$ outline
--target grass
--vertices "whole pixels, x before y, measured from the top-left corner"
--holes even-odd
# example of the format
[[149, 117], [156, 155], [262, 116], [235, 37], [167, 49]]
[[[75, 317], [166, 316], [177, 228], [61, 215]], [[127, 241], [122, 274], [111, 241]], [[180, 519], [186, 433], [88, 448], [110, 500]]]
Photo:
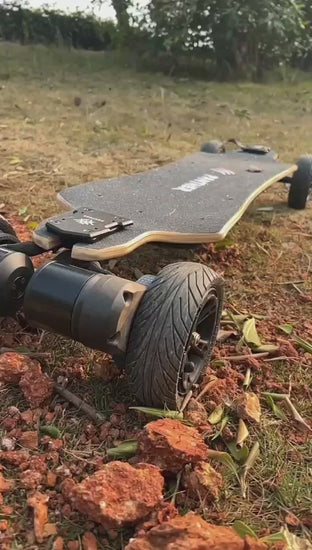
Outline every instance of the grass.
[[[137, 73], [114, 54], [71, 51], [35, 46], [22, 47], [13, 44], [0, 44], [0, 203], [5, 203], [4, 209], [14, 214], [20, 211], [29, 225], [56, 211], [55, 193], [66, 186], [98, 178], [136, 172], [161, 165], [198, 149], [203, 141], [213, 138], [229, 139], [234, 137], [248, 143], [264, 143], [278, 151], [282, 160], [291, 162], [303, 153], [311, 151], [312, 105], [312, 79], [266, 84], [205, 82], [171, 78], [158, 74]], [[300, 336], [312, 340], [311, 303], [302, 299], [302, 294], [311, 295], [312, 232], [311, 205], [303, 212], [291, 212], [285, 207], [286, 193], [281, 187], [275, 186], [259, 197], [229, 235], [236, 244], [236, 257], [231, 250], [216, 253], [208, 249], [207, 258], [203, 259], [203, 250], [179, 247], [147, 246], [118, 261], [114, 269], [117, 273], [134, 279], [136, 268], [143, 272], [156, 272], [166, 263], [184, 259], [204, 261], [224, 273], [227, 284], [227, 301], [238, 310], [266, 314], [266, 320], [258, 323], [259, 333], [265, 342], [279, 337], [288, 340], [276, 327], [290, 321]], [[250, 475], [248, 496], [244, 501], [234, 481], [228, 478], [222, 499], [215, 508], [202, 511], [209, 520], [216, 512], [229, 523], [238, 518], [257, 530], [267, 528], [278, 530], [288, 510], [303, 519], [311, 509], [311, 486], [308, 481], [311, 443], [301, 440], [296, 443], [288, 436], [297, 430], [291, 423], [278, 421], [263, 403], [262, 430], [252, 430], [252, 438], [260, 442], [261, 455]], [[72, 391], [88, 400], [108, 418], [117, 402], [130, 402], [125, 379], [120, 378], [109, 383], [94, 377], [94, 367], [105, 368], [107, 359], [96, 353], [46, 334], [40, 343], [43, 351], [54, 351], [43, 364], [53, 376], [69, 373]], [[286, 362], [262, 363], [262, 384], [292, 382], [294, 402], [303, 416], [311, 419], [312, 411], [308, 388], [312, 383], [311, 356], [304, 354], [299, 363]], [[80, 438], [89, 422], [70, 408], [54, 422], [67, 434], [65, 451], [80, 462], [101, 453], [104, 444], [91, 444], [81, 451]], [[85, 528], [83, 522], [56, 516], [63, 534], [70, 538], [82, 533]], [[1, 390], [3, 403], [25, 407], [17, 394]], [[137, 429], [136, 414], [127, 418], [126, 432]], [[84, 374], [78, 378], [70, 369], [81, 362]], [[105, 548], [122, 548], [122, 534]], [[14, 344], [24, 342], [24, 331], [14, 334]], [[30, 548], [21, 535], [16, 538], [23, 548]], [[258, 208], [267, 205], [274, 206], [272, 211], [260, 212]], [[299, 290], [287, 282], [302, 279]], [[299, 527], [297, 533], [306, 535], [306, 529]], [[81, 99], [80, 107], [75, 105], [75, 97]], [[184, 502], [181, 506], [184, 512], [189, 506]], [[13, 328], [4, 337], [12, 336]]]

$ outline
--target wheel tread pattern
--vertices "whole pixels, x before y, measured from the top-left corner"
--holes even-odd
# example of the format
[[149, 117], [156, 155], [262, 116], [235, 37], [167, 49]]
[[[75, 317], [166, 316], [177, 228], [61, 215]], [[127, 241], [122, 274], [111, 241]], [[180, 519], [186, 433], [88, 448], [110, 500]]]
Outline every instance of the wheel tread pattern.
[[294, 174], [290, 186], [288, 198], [288, 207], [296, 209], [305, 209], [306, 203], [312, 184], [312, 155], [304, 155], [298, 160], [297, 165], [297, 170]]
[[[147, 289], [140, 303], [131, 328], [126, 357], [126, 369], [129, 376], [131, 389], [140, 402], [150, 406], [166, 406], [174, 409], [179, 405], [177, 394], [180, 368], [184, 358], [189, 336], [199, 311], [204, 303], [205, 297], [212, 287], [217, 290], [219, 298], [218, 322], [222, 312], [223, 281], [221, 277], [204, 265], [188, 262], [182, 262], [165, 267]], [[212, 340], [212, 344], [217, 334], [214, 334]]]

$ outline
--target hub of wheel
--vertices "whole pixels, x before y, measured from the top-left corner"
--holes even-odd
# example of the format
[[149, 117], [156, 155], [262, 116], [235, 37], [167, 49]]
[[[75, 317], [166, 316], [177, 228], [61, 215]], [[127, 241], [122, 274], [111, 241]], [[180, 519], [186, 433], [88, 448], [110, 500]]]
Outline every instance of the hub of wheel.
[[181, 394], [189, 392], [198, 380], [204, 368], [213, 346], [214, 345], [216, 329], [218, 324], [218, 301], [216, 293], [212, 292], [207, 296], [207, 300], [199, 313], [192, 332], [186, 354], [186, 357], [180, 373], [179, 390]]

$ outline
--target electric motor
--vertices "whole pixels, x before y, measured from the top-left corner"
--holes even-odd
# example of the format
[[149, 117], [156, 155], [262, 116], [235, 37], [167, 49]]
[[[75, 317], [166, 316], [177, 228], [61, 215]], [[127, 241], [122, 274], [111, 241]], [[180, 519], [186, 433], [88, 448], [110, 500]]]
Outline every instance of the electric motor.
[[132, 320], [137, 307], [146, 287], [135, 282], [120, 278], [112, 274], [102, 274], [71, 265], [65, 265], [56, 261], [51, 261], [36, 271], [26, 291], [24, 302], [24, 310], [27, 321], [30, 325], [52, 331], [80, 342], [88, 347], [104, 351], [116, 355], [121, 355], [125, 353]]

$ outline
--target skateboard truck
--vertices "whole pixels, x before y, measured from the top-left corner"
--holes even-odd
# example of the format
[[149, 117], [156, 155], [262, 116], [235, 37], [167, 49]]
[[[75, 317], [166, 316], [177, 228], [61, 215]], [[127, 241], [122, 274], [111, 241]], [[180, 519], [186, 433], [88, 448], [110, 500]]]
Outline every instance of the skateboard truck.
[[235, 138], [231, 138], [225, 143], [233, 143], [242, 151], [247, 153], [263, 155], [269, 153], [271, 149], [269, 147], [261, 145], [245, 145]]
[[72, 245], [78, 242], [86, 242], [91, 243], [111, 233], [123, 230], [134, 223], [133, 221], [116, 215], [86, 207], [81, 207], [71, 212], [67, 212], [47, 220], [46, 225], [47, 229], [56, 234], [60, 235], [64, 243]]

